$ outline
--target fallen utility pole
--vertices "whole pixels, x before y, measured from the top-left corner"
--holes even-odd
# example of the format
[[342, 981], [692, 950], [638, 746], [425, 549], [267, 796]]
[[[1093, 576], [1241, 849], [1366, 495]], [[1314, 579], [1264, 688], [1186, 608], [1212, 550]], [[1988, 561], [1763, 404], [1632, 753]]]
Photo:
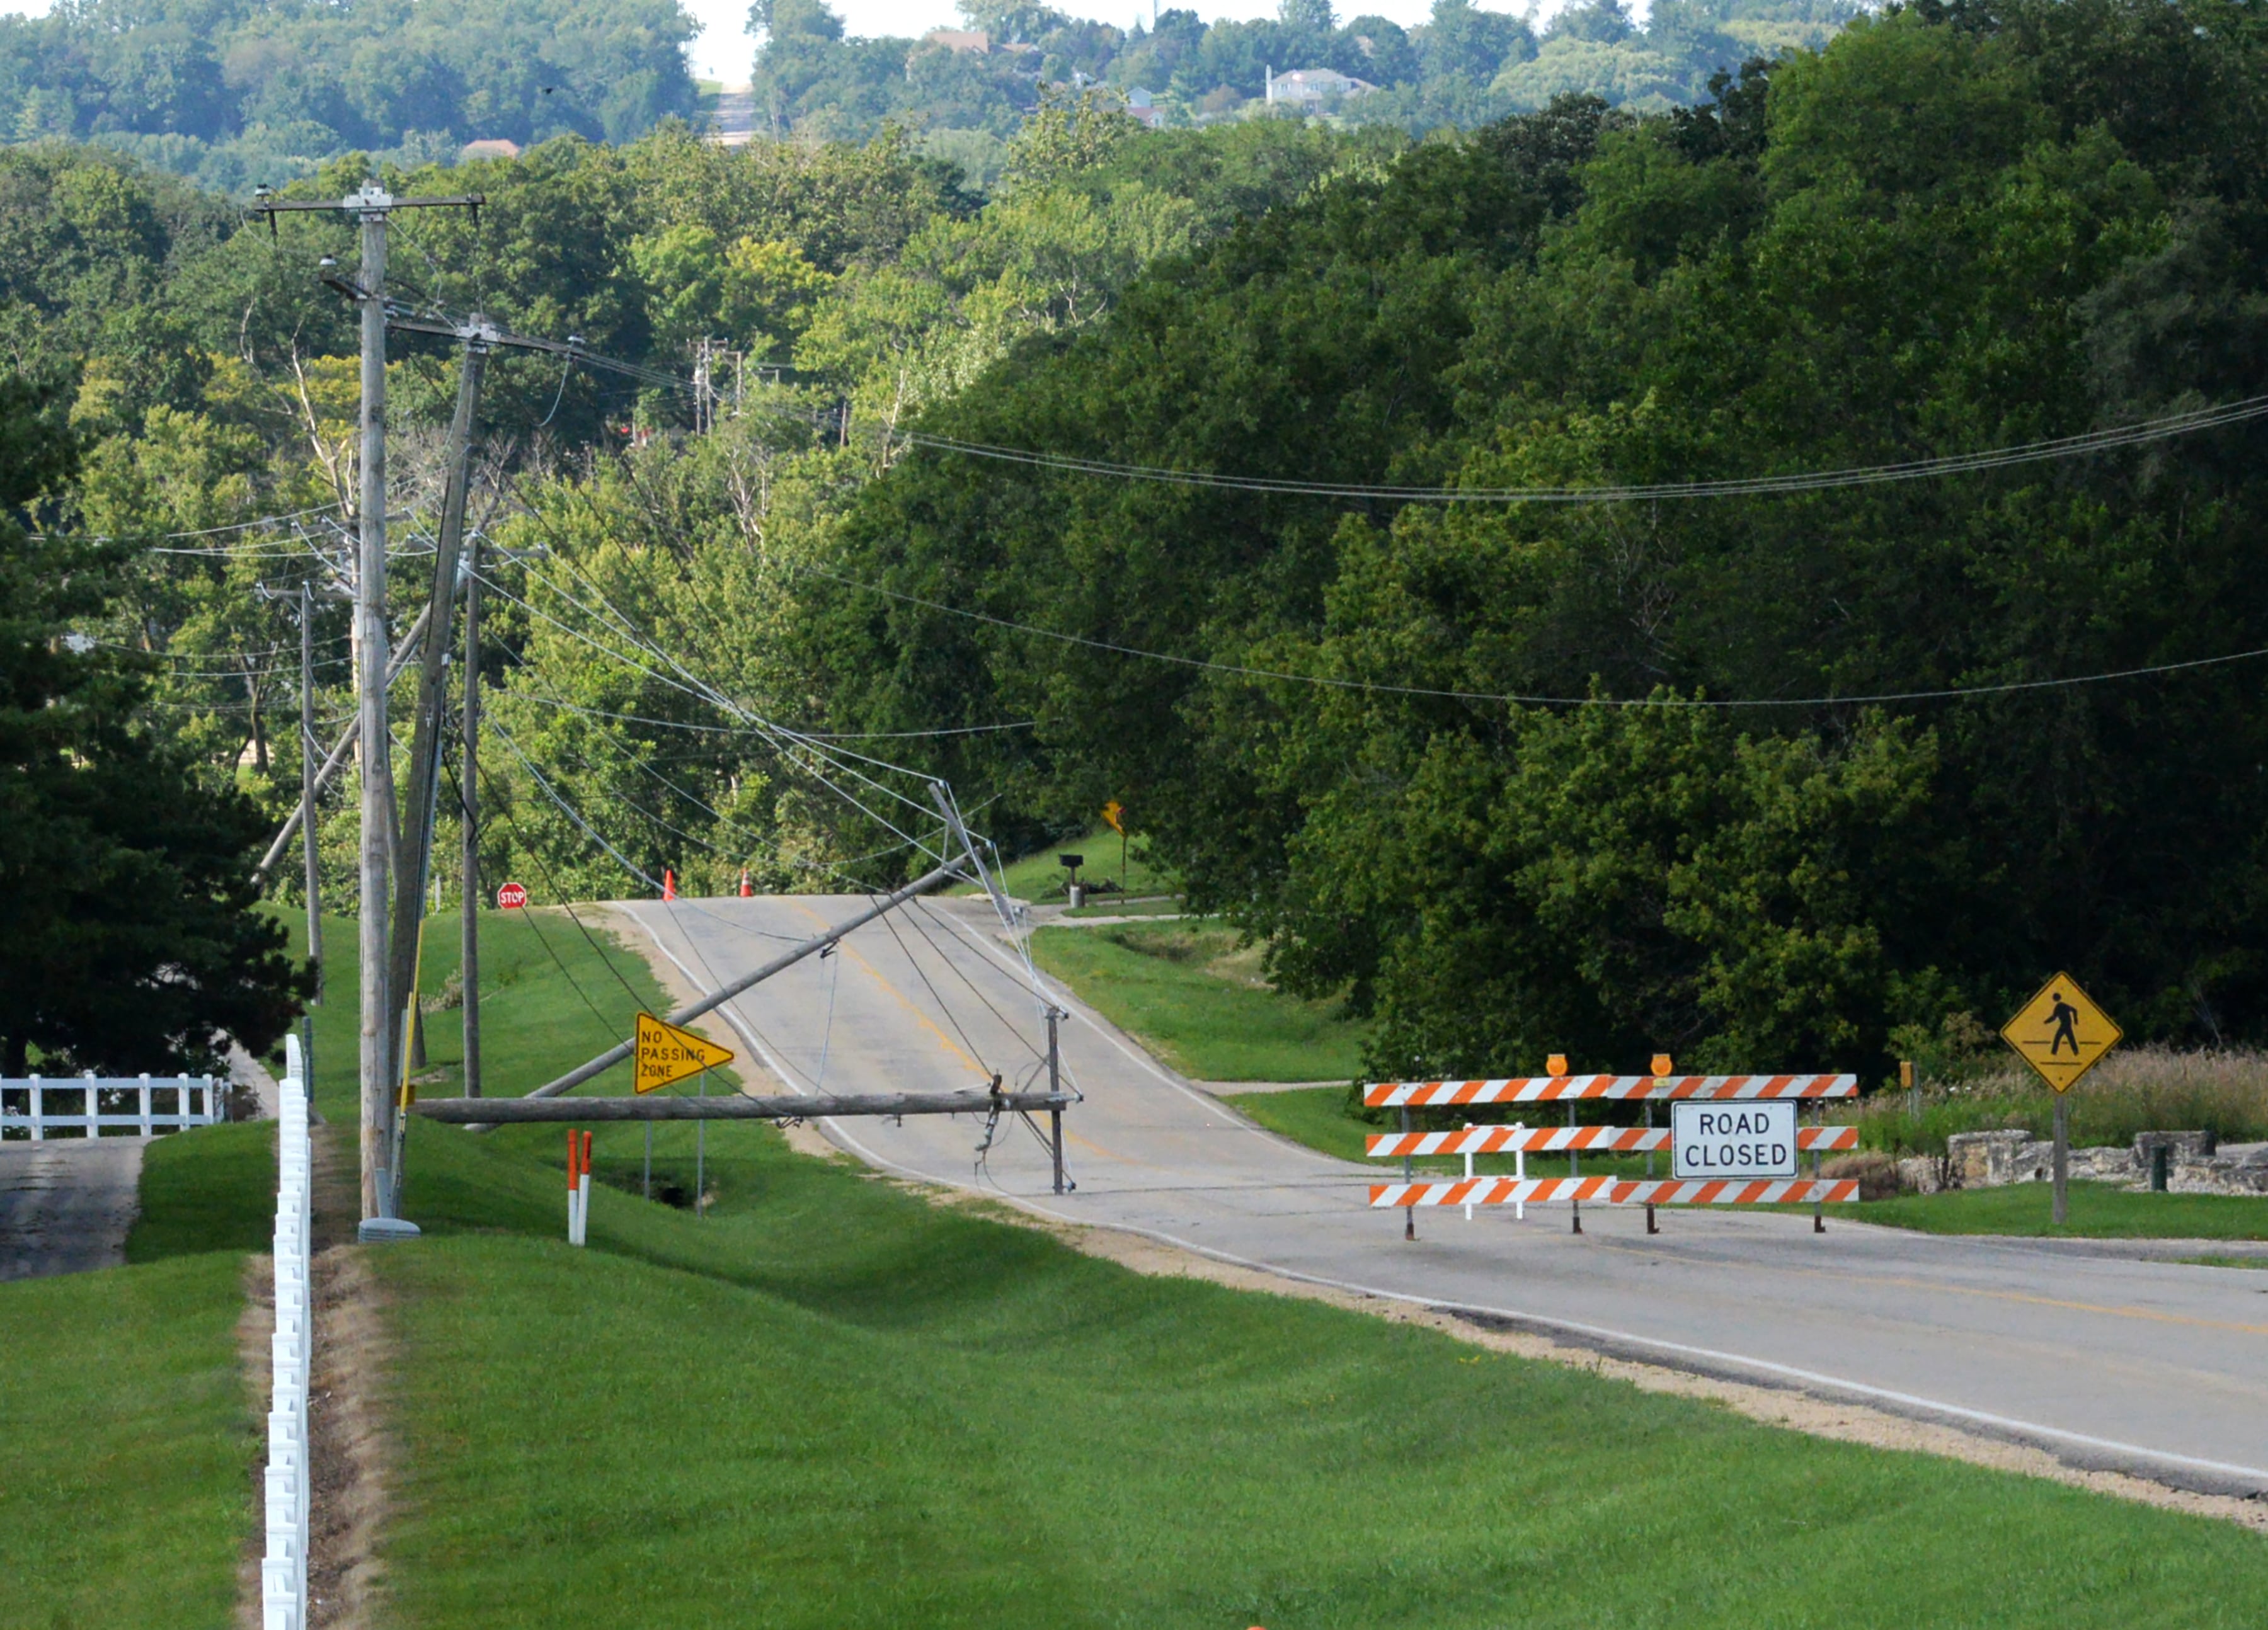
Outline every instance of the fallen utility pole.
[[498, 1099], [466, 1098], [422, 1100], [412, 1105], [411, 1113], [446, 1124], [477, 1125], [549, 1122], [660, 1121], [720, 1120], [818, 1120], [859, 1116], [890, 1117], [927, 1114], [988, 1114], [997, 1111], [1060, 1111], [1070, 1100], [1054, 1093], [959, 1093], [688, 1098], [664, 1096]]
[[[361, 721], [358, 716], [350, 720], [313, 775], [311, 787], [304, 791], [302, 803], [293, 809], [254, 871], [255, 882], [263, 882], [302, 825], [311, 801], [320, 799], [360, 740]], [[406, 666], [410, 655], [417, 649], [427, 624], [430, 609], [421, 611], [420, 615], [389, 657], [384, 680], [389, 687]]]
[[[855, 929], [878, 919], [937, 885], [962, 876], [959, 867], [946, 863], [853, 917], [792, 948], [752, 973], [668, 1015], [666, 1023], [679, 1027], [712, 1010], [762, 981], [832, 945]], [[583, 1065], [526, 1095], [532, 1099], [554, 1098], [630, 1057], [636, 1043], [627, 1039]], [[501, 1121], [501, 1115], [471, 1118], [482, 1121]], [[500, 1100], [482, 1099], [483, 1104], [495, 1105]]]

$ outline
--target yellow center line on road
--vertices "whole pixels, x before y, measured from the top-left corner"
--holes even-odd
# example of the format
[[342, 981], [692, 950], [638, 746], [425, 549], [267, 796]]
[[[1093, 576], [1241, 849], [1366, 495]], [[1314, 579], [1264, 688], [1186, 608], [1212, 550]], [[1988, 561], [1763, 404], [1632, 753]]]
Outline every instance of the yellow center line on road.
[[[854, 958], [862, 970], [944, 1047], [949, 1054], [962, 1061], [981, 1076], [987, 1073], [980, 1064], [925, 1015], [877, 968], [845, 942], [837, 941], [837, 954]], [[1065, 1142], [1085, 1149], [1097, 1156], [1130, 1166], [1154, 1169], [1150, 1164], [1125, 1156], [1086, 1138], [1066, 1127]], [[823, 929], [828, 926], [824, 919], [808, 907], [799, 904], [797, 908]]]
[[[2124, 1305], [2103, 1304], [2024, 1293], [1942, 1283], [1900, 1276], [1864, 1281], [1867, 1284], [1941, 1293], [2104, 1315], [2108, 1317], [2268, 1336], [2268, 1325], [2222, 1320]], [[1775, 1267], [1756, 1270], [1778, 1275], [1833, 1278], [1847, 1281], [1856, 1277], [1849, 1270]], [[1633, 1255], [1659, 1254], [1631, 1247], [1603, 1244], [1594, 1247]]]
[[[836, 941], [836, 954], [850, 958], [922, 1027], [928, 1031], [947, 1054], [961, 1061], [976, 1075], [989, 1077], [989, 1072], [959, 1044], [924, 1014], [866, 959], [845, 941]], [[824, 929], [830, 925], [810, 907], [799, 905], [798, 908]]]

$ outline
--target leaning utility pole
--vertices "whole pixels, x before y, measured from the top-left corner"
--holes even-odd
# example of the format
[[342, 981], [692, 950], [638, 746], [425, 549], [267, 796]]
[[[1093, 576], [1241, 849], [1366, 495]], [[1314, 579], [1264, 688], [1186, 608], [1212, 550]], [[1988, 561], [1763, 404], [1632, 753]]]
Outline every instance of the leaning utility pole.
[[313, 601], [311, 584], [302, 581], [299, 592], [301, 648], [300, 716], [303, 811], [308, 812], [304, 820], [308, 952], [316, 968], [315, 1003], [320, 1003], [324, 989], [320, 888], [320, 863], [317, 825], [312, 815], [316, 796], [315, 782], [317, 745], [313, 724]]
[[480, 702], [479, 538], [476, 532], [469, 542], [466, 565], [461, 762], [459, 774], [462, 849], [460, 976], [463, 1025], [462, 1065], [463, 1096], [482, 1097], [479, 999], [478, 914], [481, 900], [477, 802], [479, 708]]
[[360, 227], [359, 284], [348, 284], [326, 269], [324, 280], [350, 296], [360, 308], [361, 375], [358, 559], [354, 587], [357, 694], [362, 761], [359, 924], [360, 985], [359, 1044], [361, 1193], [364, 1221], [393, 1216], [392, 1185], [381, 1169], [393, 1113], [392, 1006], [388, 979], [388, 853], [397, 817], [393, 797], [386, 688], [389, 645], [386, 620], [387, 534], [385, 448], [387, 228], [392, 210], [424, 207], [480, 207], [481, 195], [396, 198], [375, 180], [366, 180], [358, 191], [335, 202], [278, 201], [264, 187], [257, 190], [254, 212], [267, 215], [273, 233], [279, 212], [317, 209], [352, 215]]
[[[451, 626], [471, 468], [472, 439], [491, 330], [477, 314], [463, 329], [460, 387], [450, 436], [450, 462], [438, 541], [414, 720], [409, 795], [405, 803], [387, 987], [394, 996], [395, 1044], [391, 1084], [397, 1089], [407, 1080], [417, 1017], [416, 965], [438, 804], [439, 760], [446, 717], [446, 668], [451, 645]], [[393, 1108], [387, 1169], [394, 1193], [381, 1215], [396, 1215], [401, 1181], [400, 1150], [403, 1126], [397, 1104]]]

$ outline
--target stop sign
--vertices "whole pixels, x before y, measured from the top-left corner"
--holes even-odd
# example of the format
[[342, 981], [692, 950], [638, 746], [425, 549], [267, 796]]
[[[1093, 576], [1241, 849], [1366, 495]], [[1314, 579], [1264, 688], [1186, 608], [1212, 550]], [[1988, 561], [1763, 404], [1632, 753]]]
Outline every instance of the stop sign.
[[515, 882], [507, 882], [497, 890], [497, 906], [503, 909], [514, 909], [523, 907], [526, 905], [528, 898], [527, 892], [524, 886]]

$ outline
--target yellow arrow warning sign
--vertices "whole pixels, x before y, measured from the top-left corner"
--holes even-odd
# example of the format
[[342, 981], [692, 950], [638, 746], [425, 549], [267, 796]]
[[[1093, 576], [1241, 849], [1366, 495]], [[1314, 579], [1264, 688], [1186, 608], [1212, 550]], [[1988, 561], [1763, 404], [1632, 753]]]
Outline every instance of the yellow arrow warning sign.
[[2059, 974], [2047, 984], [2004, 1025], [2000, 1035], [2057, 1093], [2065, 1092], [2123, 1038], [2121, 1029], [2066, 975]]
[[736, 1056], [731, 1050], [718, 1046], [689, 1032], [673, 1025], [648, 1013], [640, 1012], [637, 1022], [634, 1086], [638, 1094], [649, 1092], [688, 1078], [704, 1069], [727, 1064]]

